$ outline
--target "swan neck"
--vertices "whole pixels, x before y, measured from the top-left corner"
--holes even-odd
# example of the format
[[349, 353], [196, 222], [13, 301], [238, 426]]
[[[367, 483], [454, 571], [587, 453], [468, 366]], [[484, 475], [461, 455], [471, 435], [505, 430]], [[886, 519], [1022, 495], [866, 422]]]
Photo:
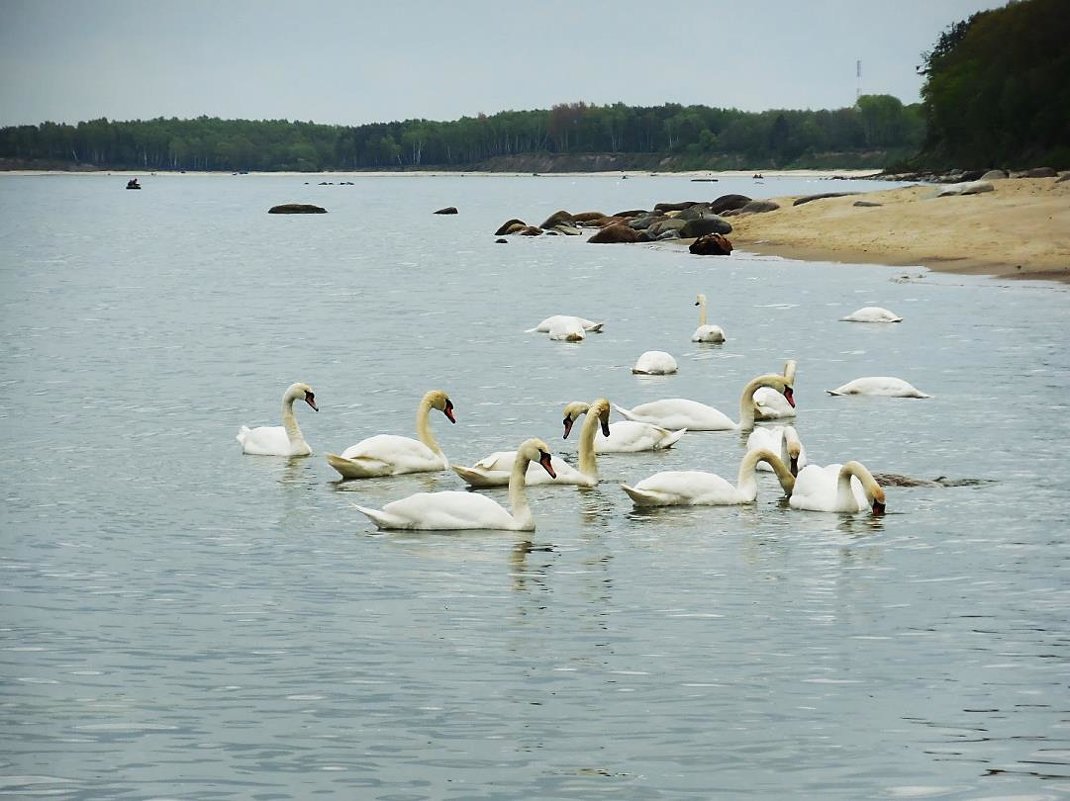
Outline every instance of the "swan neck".
[[434, 452], [441, 455], [442, 451], [431, 429], [429, 419], [432, 406], [430, 398], [425, 397], [421, 402], [418, 408], [416, 419], [416, 428], [418, 439]]
[[841, 500], [845, 498], [850, 499], [850, 503], [854, 506], [855, 500], [851, 486], [852, 475], [860, 481], [868, 504], [872, 504], [874, 500], [882, 491], [878, 483], [868, 469], [858, 461], [850, 461], [841, 467], [838, 479], [838, 495]]
[[767, 457], [773, 455], [769, 450], [759, 449], [748, 452], [741, 461], [737, 481], [737, 489], [749, 502], [757, 498], [757, 488], [756, 467], [759, 461], [768, 460]]
[[707, 305], [705, 295], [700, 295], [698, 299], [699, 311], [699, 325], [703, 326], [707, 324]]
[[293, 408], [295, 397], [291, 395], [287, 395], [283, 400], [282, 407], [282, 424], [288, 438], [291, 443], [304, 442], [303, 435], [299, 427]]
[[526, 493], [526, 473], [531, 461], [529, 457], [518, 451], [514, 460], [508, 487], [508, 494], [510, 505], [510, 510], [518, 530], [529, 530], [534, 529], [534, 520]]
[[598, 473], [597, 466], [597, 458], [595, 452], [595, 440], [597, 431], [601, 424], [600, 416], [591, 408], [586, 415], [581, 429], [578, 448], [579, 468], [580, 472], [588, 476], [597, 477]]
[[741, 430], [750, 430], [754, 428], [755, 416], [755, 408], [754, 395], [759, 388], [765, 386], [773, 388], [780, 392], [788, 384], [782, 376], [770, 375], [763, 375], [753, 379], [745, 385], [740, 398], [740, 421], [739, 426]]

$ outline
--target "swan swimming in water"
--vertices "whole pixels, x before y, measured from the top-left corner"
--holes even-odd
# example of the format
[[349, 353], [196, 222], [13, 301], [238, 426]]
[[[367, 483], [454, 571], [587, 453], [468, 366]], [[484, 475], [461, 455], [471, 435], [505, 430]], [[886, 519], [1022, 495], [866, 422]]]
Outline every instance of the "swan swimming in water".
[[369, 437], [346, 449], [341, 455], [326, 454], [327, 462], [345, 479], [369, 478], [420, 472], [434, 472], [448, 469], [449, 463], [431, 431], [428, 416], [433, 408], [442, 411], [452, 424], [456, 422], [452, 403], [447, 394], [440, 390], [432, 390], [423, 396], [417, 410], [416, 426], [419, 439], [396, 435], [382, 434]]
[[630, 410], [614, 405], [618, 412], [628, 419], [657, 425], [670, 429], [686, 428], [693, 431], [738, 430], [749, 430], [754, 427], [755, 413], [753, 399], [755, 391], [762, 386], [772, 387], [783, 393], [789, 404], [794, 404], [792, 386], [782, 375], [769, 374], [753, 378], [744, 388], [740, 397], [740, 422], [736, 423], [723, 413], [713, 407], [692, 400], [678, 398], [659, 400], [639, 405]]
[[718, 325], [707, 324], [707, 299], [705, 294], [699, 293], [694, 305], [700, 306], [699, 317], [699, 325], [692, 335], [691, 342], [697, 342], [712, 343], [716, 344], [725, 342], [726, 338], [723, 329]]
[[621, 484], [621, 488], [631, 497], [635, 506], [644, 507], [687, 505], [737, 505], [755, 502], [757, 495], [756, 465], [760, 462], [767, 462], [776, 474], [786, 494], [791, 494], [796, 480], [781, 459], [769, 449], [750, 450], [741, 461], [736, 486], [717, 474], [701, 471], [665, 471], [656, 473], [632, 486]]
[[554, 315], [543, 320], [535, 327], [526, 331], [528, 333], [536, 332], [549, 334], [550, 340], [565, 341], [581, 341], [585, 338], [587, 333], [601, 333], [605, 322], [595, 322], [578, 316], [566, 315]]
[[282, 426], [264, 426], [251, 429], [243, 425], [236, 437], [245, 454], [289, 457], [310, 455], [312, 450], [305, 440], [297, 422], [292, 406], [296, 400], [304, 400], [313, 410], [319, 412], [311, 386], [304, 383], [295, 383], [287, 388], [282, 399]]
[[886, 308], [871, 306], [861, 308], [846, 316], [840, 318], [841, 321], [875, 323], [892, 323], [901, 322], [903, 318]]
[[885, 493], [866, 467], [857, 461], [850, 461], [844, 464], [832, 464], [824, 467], [809, 465], [799, 472], [789, 502], [791, 508], [803, 510], [837, 512], [857, 512], [869, 509], [877, 516], [885, 513]]
[[[581, 429], [578, 448], [579, 464], [578, 469], [556, 456], [551, 459], [554, 475], [551, 480], [533, 465], [529, 466], [526, 480], [528, 485], [540, 484], [571, 485], [589, 487], [597, 486], [599, 480], [594, 442], [596, 432], [600, 427], [603, 434], [609, 436], [609, 419], [611, 408], [608, 400], [600, 399], [589, 405], [591, 410]], [[508, 483], [516, 455], [515, 450], [491, 453], [471, 467], [452, 466], [453, 470], [469, 485], [476, 488], [500, 486]], [[571, 429], [571, 421], [565, 416], [565, 438]]]
[[638, 359], [632, 369], [632, 374], [655, 375], [664, 375], [675, 374], [678, 369], [677, 361], [672, 355], [664, 351], [645, 351]]
[[931, 398], [932, 396], [922, 392], [909, 383], [902, 379], [894, 377], [863, 377], [851, 381], [832, 390], [825, 390], [829, 394], [834, 396], [857, 395], [878, 396], [912, 398]]
[[533, 438], [525, 441], [518, 447], [508, 482], [509, 490], [510, 511], [486, 496], [466, 491], [446, 491], [430, 493], [417, 493], [389, 503], [380, 510], [354, 505], [381, 530], [456, 530], [479, 529], [522, 531], [534, 531], [535, 523], [525, 490], [525, 479], [529, 464], [538, 464], [552, 479], [554, 475], [548, 446], [541, 440]]
[[[768, 387], [760, 387], [754, 394], [755, 420], [769, 420], [796, 417], [796, 410], [793, 402], [789, 403], [784, 395], [775, 389]], [[786, 380], [794, 387], [797, 364], [795, 360], [791, 359], [785, 362], [783, 373]]]
[[[804, 447], [795, 428], [791, 426], [756, 427], [748, 437], [746, 444], [747, 451], [764, 449], [779, 453], [782, 461], [787, 465], [792, 475], [797, 475], [800, 469], [807, 464], [807, 458]], [[759, 462], [756, 469], [768, 471], [774, 469], [766, 462]]]
[[[687, 430], [686, 428], [673, 431], [653, 424], [627, 420], [618, 420], [610, 424], [608, 437], [600, 428], [596, 433], [594, 444], [595, 453], [628, 453], [668, 449], [675, 445]], [[567, 438], [575, 421], [589, 410], [591, 404], [575, 401], [567, 404], [564, 410], [564, 437]]]

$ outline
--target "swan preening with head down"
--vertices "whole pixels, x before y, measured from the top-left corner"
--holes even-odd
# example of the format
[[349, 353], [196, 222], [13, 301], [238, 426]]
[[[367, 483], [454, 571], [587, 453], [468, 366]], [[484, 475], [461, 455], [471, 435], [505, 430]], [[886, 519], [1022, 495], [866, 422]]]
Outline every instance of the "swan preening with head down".
[[664, 375], [675, 374], [678, 369], [677, 361], [672, 355], [664, 351], [653, 350], [647, 351], [640, 355], [632, 369], [632, 374], [655, 375]]
[[868, 306], [859, 309], [849, 315], [840, 318], [841, 321], [877, 323], [890, 323], [901, 322], [903, 318], [897, 315], [893, 312], [885, 308], [872, 306]]
[[486, 496], [465, 491], [447, 491], [431, 493], [417, 493], [389, 503], [380, 510], [354, 505], [380, 529], [393, 530], [450, 530], [483, 529], [522, 531], [535, 530], [534, 518], [526, 496], [525, 479], [529, 464], [538, 464], [550, 477], [554, 477], [549, 449], [545, 442], [533, 438], [525, 441], [518, 447], [508, 481], [511, 512]]
[[[789, 403], [785, 396], [775, 389], [768, 387], [759, 387], [754, 395], [755, 420], [769, 420], [796, 417], [796, 410], [793, 401]], [[790, 359], [785, 362], [783, 374], [788, 383], [794, 387], [797, 364], [795, 359]]]
[[578, 316], [566, 315], [554, 315], [545, 319], [535, 327], [526, 331], [530, 332], [548, 333], [550, 340], [574, 342], [584, 340], [587, 333], [600, 333], [605, 322], [595, 322]]
[[779, 456], [766, 449], [748, 451], [741, 461], [736, 485], [716, 474], [702, 471], [665, 471], [656, 473], [631, 486], [622, 483], [621, 488], [632, 498], [634, 505], [643, 507], [689, 505], [733, 505], [753, 503], [757, 496], [756, 466], [760, 462], [766, 462], [771, 466], [786, 494], [790, 494], [796, 480]]
[[308, 455], [312, 452], [299, 427], [292, 407], [296, 400], [304, 400], [313, 410], [318, 411], [314, 394], [310, 386], [304, 383], [295, 383], [287, 388], [282, 399], [282, 426], [265, 426], [251, 429], [243, 425], [236, 437], [245, 454], [291, 457]]
[[838, 512], [856, 512], [868, 509], [878, 515], [885, 513], [885, 493], [866, 467], [857, 461], [850, 461], [842, 465], [834, 464], [825, 466], [809, 465], [799, 472], [788, 504], [793, 508], [802, 510]]
[[[549, 479], [533, 465], [528, 469], [527, 484], [549, 484], [594, 487], [599, 481], [594, 442], [596, 433], [599, 428], [605, 436], [609, 436], [610, 402], [605, 399], [600, 399], [589, 405], [590, 412], [585, 420], [580, 433], [578, 451], [579, 464], [578, 469], [557, 457], [552, 457], [551, 464], [555, 474]], [[476, 488], [499, 486], [509, 483], [517, 452], [513, 451], [491, 453], [471, 467], [452, 466], [453, 470], [469, 485]], [[566, 411], [564, 422], [564, 438], [569, 435], [574, 418]]]
[[792, 385], [782, 375], [768, 374], [753, 378], [744, 388], [740, 397], [740, 419], [737, 423], [715, 408], [692, 400], [678, 398], [659, 400], [639, 405], [630, 410], [614, 406], [626, 419], [658, 425], [670, 429], [685, 428], [692, 431], [737, 430], [751, 430], [755, 421], [754, 394], [759, 387], [771, 387], [783, 394], [789, 404], [794, 405]]
[[419, 440], [397, 435], [382, 434], [369, 437], [346, 449], [341, 455], [326, 454], [327, 462], [345, 479], [368, 478], [420, 472], [433, 472], [448, 469], [449, 463], [430, 429], [429, 415], [432, 408], [441, 411], [452, 424], [456, 422], [451, 401], [446, 393], [440, 390], [433, 390], [424, 395], [417, 409], [416, 427]]
[[825, 390], [829, 394], [834, 396], [857, 395], [914, 398], [931, 398], [932, 396], [922, 392], [905, 380], [894, 377], [882, 377], [865, 377], [856, 379], [831, 390]]
[[699, 325], [692, 335], [691, 342], [718, 343], [724, 343], [726, 339], [723, 329], [718, 325], [707, 324], [707, 299], [705, 294], [699, 293], [694, 305], [699, 306]]

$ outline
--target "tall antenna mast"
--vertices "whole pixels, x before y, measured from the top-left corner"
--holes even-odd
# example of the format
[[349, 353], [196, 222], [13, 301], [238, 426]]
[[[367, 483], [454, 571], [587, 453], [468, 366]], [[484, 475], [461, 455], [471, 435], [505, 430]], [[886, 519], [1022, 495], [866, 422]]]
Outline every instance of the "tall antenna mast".
[[856, 97], [856, 105], [862, 94], [862, 63], [860, 59], [856, 61], [856, 76], [857, 80]]

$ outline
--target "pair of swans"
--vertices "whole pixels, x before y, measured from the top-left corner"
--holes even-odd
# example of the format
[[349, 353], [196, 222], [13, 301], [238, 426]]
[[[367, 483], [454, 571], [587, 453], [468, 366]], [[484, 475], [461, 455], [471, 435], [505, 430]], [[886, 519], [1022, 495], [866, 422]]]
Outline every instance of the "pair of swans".
[[325, 455], [328, 463], [345, 479], [371, 478], [421, 472], [435, 472], [448, 469], [449, 463], [430, 428], [429, 416], [432, 409], [441, 411], [451, 423], [456, 423], [452, 401], [443, 390], [431, 390], [424, 395], [417, 409], [416, 424], [418, 439], [396, 435], [382, 434], [369, 437], [346, 449], [339, 455], [330, 453]]
[[457, 530], [482, 529], [520, 531], [533, 531], [535, 527], [534, 517], [526, 495], [526, 476], [529, 466], [536, 464], [552, 479], [555, 475], [548, 446], [541, 439], [527, 439], [517, 448], [509, 477], [508, 488], [510, 511], [486, 496], [464, 491], [446, 491], [430, 493], [417, 493], [389, 503], [380, 510], [353, 505], [381, 530]]
[[668, 375], [677, 373], [678, 367], [676, 359], [670, 354], [664, 351], [653, 350], [644, 352], [638, 359], [632, 369], [632, 374], [653, 375]]
[[785, 493], [791, 494], [795, 484], [795, 478], [780, 457], [767, 448], [747, 451], [741, 462], [736, 485], [716, 474], [703, 471], [662, 471], [645, 478], [634, 486], [621, 483], [621, 487], [637, 507], [728, 505], [737, 505], [753, 503], [757, 496], [756, 467], [761, 462], [767, 463], [775, 473]]
[[844, 317], [840, 318], [841, 321], [875, 323], [894, 323], [901, 322], [903, 318], [891, 311], [882, 307], [869, 306], [863, 307]]
[[[596, 486], [599, 480], [595, 447], [595, 436], [600, 428], [603, 436], [610, 437], [609, 419], [611, 410], [610, 402], [604, 398], [588, 404], [574, 402], [566, 406], [564, 421], [564, 438], [568, 437], [574, 422], [582, 413], [588, 414], [581, 428], [578, 449], [578, 469], [557, 457], [551, 457], [552, 477], [547, 479], [547, 474], [530, 465], [526, 477], [527, 484], [554, 484], [590, 487]], [[480, 488], [499, 486], [509, 483], [518, 455], [517, 451], [499, 451], [488, 455], [470, 467], [452, 466], [453, 470], [471, 487]]]
[[[773, 388], [765, 387], [759, 387], [754, 394], [755, 420], [770, 420], [796, 417], [794, 402], [789, 403], [785, 396]], [[783, 375], [790, 385], [794, 386], [797, 364], [795, 360], [787, 360], [784, 366]]]
[[529, 333], [536, 332], [548, 334], [550, 340], [575, 342], [584, 340], [588, 333], [601, 333], [605, 322], [595, 322], [578, 316], [564, 315], [554, 315], [545, 319], [535, 327], [526, 331]]
[[282, 397], [282, 426], [265, 426], [252, 428], [242, 425], [236, 438], [245, 454], [290, 457], [306, 456], [312, 453], [311, 449], [304, 438], [294, 413], [293, 406], [296, 400], [303, 400], [315, 411], [319, 411], [312, 388], [306, 383], [294, 383], [287, 388]]
[[[759, 450], [769, 450], [780, 455], [781, 460], [787, 465], [792, 475], [797, 475], [800, 469], [806, 466], [807, 460], [805, 449], [794, 426], [756, 427], [749, 435], [746, 444], [746, 451]], [[757, 470], [773, 470], [772, 466], [765, 462], [759, 462]]]
[[617, 411], [629, 420], [651, 423], [671, 430], [684, 428], [697, 431], [739, 430], [746, 431], [753, 429], [755, 420], [754, 394], [761, 387], [770, 387], [783, 395], [787, 403], [794, 406], [792, 385], [783, 375], [767, 374], [752, 379], [744, 388], [740, 397], [740, 419], [738, 424], [722, 412], [712, 407], [693, 400], [677, 398], [654, 401], [628, 409], [616, 406]]
[[932, 396], [921, 391], [905, 380], [895, 377], [864, 377], [853, 380], [834, 389], [825, 391], [829, 394], [835, 396], [856, 395], [913, 398], [931, 398]]
[[694, 305], [699, 306], [699, 324], [691, 338], [691, 342], [699, 342], [717, 344], [725, 342], [726, 338], [723, 329], [719, 326], [707, 323], [707, 299], [705, 294], [699, 293]]

